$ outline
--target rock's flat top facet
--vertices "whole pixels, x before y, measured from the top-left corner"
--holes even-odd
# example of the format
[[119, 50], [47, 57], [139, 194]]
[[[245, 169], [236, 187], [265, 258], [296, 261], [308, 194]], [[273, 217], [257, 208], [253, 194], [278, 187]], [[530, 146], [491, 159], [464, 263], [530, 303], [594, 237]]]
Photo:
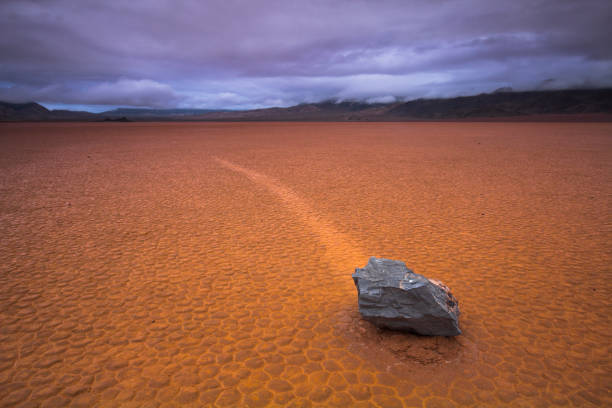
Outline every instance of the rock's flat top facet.
[[431, 280], [408, 269], [403, 261], [372, 257], [364, 268], [357, 268], [352, 276], [358, 291], [359, 310], [363, 318], [380, 327], [412, 332], [424, 335], [431, 335], [452, 336], [461, 334], [458, 324], [459, 309], [457, 301], [446, 286], [440, 282]]

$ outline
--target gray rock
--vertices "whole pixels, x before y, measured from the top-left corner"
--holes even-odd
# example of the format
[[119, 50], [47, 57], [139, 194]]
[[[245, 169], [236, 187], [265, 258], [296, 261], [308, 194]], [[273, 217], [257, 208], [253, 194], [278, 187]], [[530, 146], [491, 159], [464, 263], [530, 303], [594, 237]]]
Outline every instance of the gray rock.
[[455, 336], [461, 334], [458, 323], [459, 310], [457, 301], [451, 293], [449, 288], [440, 282], [431, 280], [408, 269], [404, 262], [381, 258], [371, 257], [365, 268], [357, 268], [352, 276], [358, 291], [358, 298], [359, 310], [363, 318], [380, 327], [412, 332], [423, 335]]

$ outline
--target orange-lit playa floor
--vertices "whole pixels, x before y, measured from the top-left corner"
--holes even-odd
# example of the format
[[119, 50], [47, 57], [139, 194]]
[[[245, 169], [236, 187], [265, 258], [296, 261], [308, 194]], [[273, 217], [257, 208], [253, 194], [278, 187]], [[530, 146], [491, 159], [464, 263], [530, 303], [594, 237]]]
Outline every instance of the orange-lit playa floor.
[[[307, 406], [451, 407], [458, 406], [610, 406], [612, 402], [612, 123], [130, 123], [62, 124], [0, 124], [0, 406], [36, 407]], [[429, 338], [379, 331], [359, 319], [352, 271], [365, 265], [370, 255], [404, 260], [412, 270], [448, 284], [460, 302], [462, 335], [455, 338]]]

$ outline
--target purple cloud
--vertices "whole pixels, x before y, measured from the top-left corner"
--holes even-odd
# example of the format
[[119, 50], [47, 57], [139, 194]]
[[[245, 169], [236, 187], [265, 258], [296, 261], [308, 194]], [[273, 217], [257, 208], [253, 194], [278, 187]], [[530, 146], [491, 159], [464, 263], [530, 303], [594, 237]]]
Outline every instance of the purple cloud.
[[245, 108], [290, 104], [329, 98], [357, 98], [375, 100], [468, 94], [508, 86], [518, 89], [536, 88], [549, 79], [547, 87], [612, 86], [612, 49], [608, 43], [611, 36], [612, 7], [607, 0], [566, 1], [560, 0], [497, 2], [482, 0], [462, 1], [382, 1], [352, 0], [296, 2], [283, 0], [245, 1], [174, 1], [168, 0], [134, 1], [4, 0], [0, 5], [0, 99], [76, 104]]
[[114, 82], [98, 82], [87, 84], [70, 85], [69, 83], [48, 85], [44, 86], [18, 85], [10, 87], [0, 88], [0, 100], [40, 100], [48, 103], [71, 104], [102, 105], [125, 105], [132, 106], [165, 107], [177, 103], [182, 99], [169, 85], [150, 80], [120, 79]]

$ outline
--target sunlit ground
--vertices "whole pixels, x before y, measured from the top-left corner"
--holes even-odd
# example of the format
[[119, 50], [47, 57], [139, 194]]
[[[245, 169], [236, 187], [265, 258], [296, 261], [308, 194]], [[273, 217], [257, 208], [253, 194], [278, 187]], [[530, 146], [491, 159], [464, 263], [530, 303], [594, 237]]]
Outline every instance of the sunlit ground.
[[[43, 407], [88, 406], [378, 406], [382, 407], [511, 406], [611, 406], [612, 186], [612, 123], [406, 123], [106, 124], [0, 124], [0, 406]], [[401, 259], [416, 272], [445, 282], [459, 301], [462, 335], [455, 338], [430, 338], [379, 331], [358, 318], [356, 290], [350, 276], [355, 267], [363, 267], [370, 255]]]

